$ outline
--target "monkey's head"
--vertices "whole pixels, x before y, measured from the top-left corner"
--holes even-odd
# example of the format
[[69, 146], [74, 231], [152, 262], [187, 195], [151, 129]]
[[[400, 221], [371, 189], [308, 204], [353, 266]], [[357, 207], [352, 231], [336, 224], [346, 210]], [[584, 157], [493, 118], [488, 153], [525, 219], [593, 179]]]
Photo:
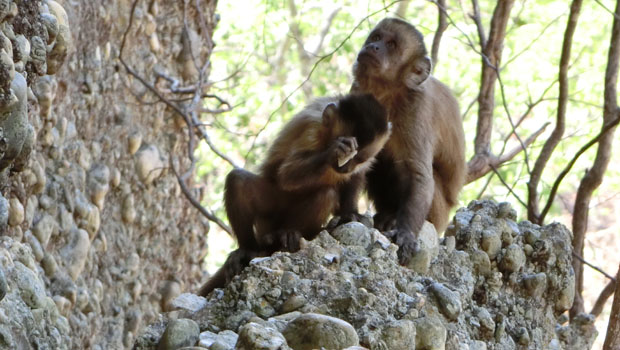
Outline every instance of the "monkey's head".
[[354, 158], [358, 164], [365, 162], [375, 156], [381, 149], [387, 141], [391, 132], [391, 124], [388, 120], [386, 109], [370, 94], [351, 94], [339, 100], [337, 104], [331, 103], [325, 107], [322, 118], [325, 131], [331, 136], [327, 137], [332, 140], [342, 136], [347, 137], [355, 137], [358, 146], [357, 153]]
[[370, 33], [358, 55], [353, 68], [353, 72], [356, 82], [363, 85], [387, 85], [395, 87], [405, 87], [412, 90], [419, 90], [420, 86], [430, 75], [432, 64], [425, 47], [422, 34], [412, 25], [402, 20], [394, 18], [387, 18], [380, 21]]

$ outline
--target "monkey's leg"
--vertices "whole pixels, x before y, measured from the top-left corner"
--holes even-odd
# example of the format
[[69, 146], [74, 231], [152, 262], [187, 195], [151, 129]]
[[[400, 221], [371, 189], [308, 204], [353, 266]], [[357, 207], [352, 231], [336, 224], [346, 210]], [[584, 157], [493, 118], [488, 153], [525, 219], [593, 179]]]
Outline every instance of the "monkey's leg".
[[272, 197], [274, 193], [273, 186], [259, 176], [242, 169], [234, 169], [227, 175], [225, 186], [225, 205], [228, 218], [238, 241], [239, 247], [248, 250], [260, 250], [260, 246], [255, 237], [254, 230], [254, 226], [260, 211], [265, 212], [272, 210], [273, 204]]
[[332, 229], [339, 225], [354, 221], [361, 222], [365, 225], [371, 227], [371, 223], [366, 221], [366, 217], [360, 214], [358, 210], [358, 204], [360, 195], [365, 182], [365, 174], [361, 173], [352, 175], [351, 179], [339, 187], [339, 205], [334, 214], [336, 216], [327, 225], [326, 229]]
[[300, 248], [300, 241], [302, 237], [302, 233], [298, 230], [290, 229], [281, 229], [262, 234], [259, 238], [261, 245], [265, 247], [267, 255], [272, 254], [277, 251], [297, 252]]
[[427, 219], [434, 225], [436, 229], [438, 234], [444, 231], [447, 226], [449, 222], [449, 217], [451, 205], [446, 198], [445, 192], [443, 188], [442, 183], [438, 180], [435, 174], [435, 188], [434, 192], [431, 207]]
[[261, 255], [257, 252], [252, 250], [250, 251], [242, 249], [237, 249], [230, 253], [227, 259], [223, 265], [198, 291], [198, 295], [203, 296], [207, 296], [214, 288], [222, 288], [230, 282], [234, 276], [238, 275], [247, 266], [252, 259]]

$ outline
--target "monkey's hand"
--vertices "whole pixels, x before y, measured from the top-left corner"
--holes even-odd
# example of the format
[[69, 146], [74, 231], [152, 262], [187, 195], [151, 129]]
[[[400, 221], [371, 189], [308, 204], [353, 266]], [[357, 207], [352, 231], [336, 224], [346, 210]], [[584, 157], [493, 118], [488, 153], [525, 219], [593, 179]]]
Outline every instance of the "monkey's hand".
[[358, 146], [357, 141], [355, 137], [347, 137], [341, 136], [334, 141], [330, 147], [330, 157], [331, 163], [336, 170], [343, 173], [349, 172], [350, 168], [347, 164], [357, 153]]
[[395, 229], [388, 231], [384, 232], [384, 235], [390, 239], [394, 244], [398, 245], [399, 248], [397, 252], [400, 264], [406, 266], [408, 265], [412, 258], [418, 251], [418, 244], [417, 239], [411, 231], [402, 229]]
[[268, 247], [269, 252], [272, 253], [276, 251], [283, 251], [294, 252], [300, 250], [300, 242], [302, 235], [299, 231], [295, 230], [285, 229], [281, 229], [269, 233], [263, 236], [260, 241], [261, 245]]
[[338, 216], [335, 216], [330, 220], [325, 228], [328, 230], [331, 230], [340, 225], [351, 222], [359, 222], [369, 228], [373, 228], [373, 224], [371, 218], [365, 215], [355, 212], [350, 213], [342, 214]]

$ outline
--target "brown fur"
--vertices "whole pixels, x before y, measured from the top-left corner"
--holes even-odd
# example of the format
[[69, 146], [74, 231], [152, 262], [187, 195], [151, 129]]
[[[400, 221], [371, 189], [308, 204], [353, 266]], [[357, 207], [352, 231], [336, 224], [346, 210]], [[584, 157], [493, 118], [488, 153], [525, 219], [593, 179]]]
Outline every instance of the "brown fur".
[[375, 226], [382, 230], [387, 230], [386, 235], [399, 245], [399, 256], [401, 264], [407, 264], [417, 249], [417, 235], [425, 219], [433, 223], [439, 232], [445, 229], [449, 220], [449, 211], [457, 202], [457, 197], [465, 181], [466, 170], [464, 132], [457, 101], [446, 86], [430, 75], [431, 65], [421, 34], [409, 23], [396, 19], [383, 19], [371, 32], [359, 54], [353, 69], [354, 79], [351, 91], [357, 93], [371, 93], [387, 108], [389, 118], [393, 125], [392, 136], [378, 156], [376, 165], [367, 175], [369, 196], [376, 206]]
[[[331, 214], [344, 212], [353, 214], [357, 208], [357, 196], [362, 185], [365, 173], [388, 138], [390, 130], [385, 109], [370, 94], [362, 95], [352, 95], [342, 98], [327, 98], [317, 99], [298, 114], [283, 128], [272, 145], [258, 175], [242, 169], [235, 169], [228, 174], [225, 186], [225, 205], [230, 224], [238, 240], [239, 248], [230, 255], [222, 268], [200, 289], [199, 294], [205, 295], [215, 288], [224, 286], [247, 265], [253, 257], [269, 255], [278, 250], [294, 251], [299, 249], [299, 238], [312, 239], [317, 235]], [[356, 155], [344, 165], [338, 166], [338, 159], [356, 151]]]

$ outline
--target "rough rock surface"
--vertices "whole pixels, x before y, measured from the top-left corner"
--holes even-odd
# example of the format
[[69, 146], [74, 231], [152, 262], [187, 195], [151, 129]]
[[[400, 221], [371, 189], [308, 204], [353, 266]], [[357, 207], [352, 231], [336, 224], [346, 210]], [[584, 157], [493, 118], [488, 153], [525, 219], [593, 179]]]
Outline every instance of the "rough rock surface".
[[[194, 319], [200, 327], [200, 340], [194, 346], [211, 349], [308, 349], [312, 348], [339, 349], [349, 346], [371, 349], [465, 350], [551, 349], [578, 350], [589, 349], [596, 334], [591, 316], [581, 315], [568, 325], [563, 315], [573, 297], [574, 276], [571, 265], [570, 232], [559, 223], [541, 227], [528, 222], [514, 223], [515, 213], [507, 203], [496, 204], [490, 201], [474, 201], [468, 207], [459, 209], [440, 246], [422, 248], [439, 252], [425, 275], [397, 265], [396, 245], [388, 244], [380, 233], [359, 224], [347, 224], [334, 229], [334, 236], [324, 231], [297, 253], [277, 253], [272, 257], [253, 260], [250, 266], [226, 288], [216, 290], [204, 301], [183, 306], [165, 316], [149, 327], [136, 343], [135, 349], [156, 349], [167, 323], [178, 317]], [[225, 335], [238, 334], [238, 342], [203, 341]], [[357, 336], [349, 336], [348, 327], [352, 327]], [[316, 321], [317, 316], [335, 321]], [[321, 332], [315, 331], [316, 327], [327, 327]]]
[[[206, 251], [207, 224], [183, 196], [173, 174], [166, 169], [171, 155], [186, 152], [185, 131], [178, 126], [171, 110], [154, 101], [144, 86], [126, 72], [119, 60], [121, 40], [128, 25], [133, 1], [0, 0], [0, 349], [122, 349], [131, 347], [137, 334], [184, 289], [194, 288], [204, 277], [199, 264]], [[183, 61], [183, 2], [156, 0], [138, 2], [123, 56], [131, 68], [150, 81], [155, 81], [157, 71], [175, 78], [184, 76], [187, 65]], [[205, 26], [199, 26], [194, 2], [189, 3], [186, 13], [188, 30], [201, 32], [193, 37], [196, 57], [205, 60], [211, 52], [199, 40], [210, 38], [215, 24], [215, 0], [200, 1]], [[182, 158], [178, 166], [188, 166]]]

